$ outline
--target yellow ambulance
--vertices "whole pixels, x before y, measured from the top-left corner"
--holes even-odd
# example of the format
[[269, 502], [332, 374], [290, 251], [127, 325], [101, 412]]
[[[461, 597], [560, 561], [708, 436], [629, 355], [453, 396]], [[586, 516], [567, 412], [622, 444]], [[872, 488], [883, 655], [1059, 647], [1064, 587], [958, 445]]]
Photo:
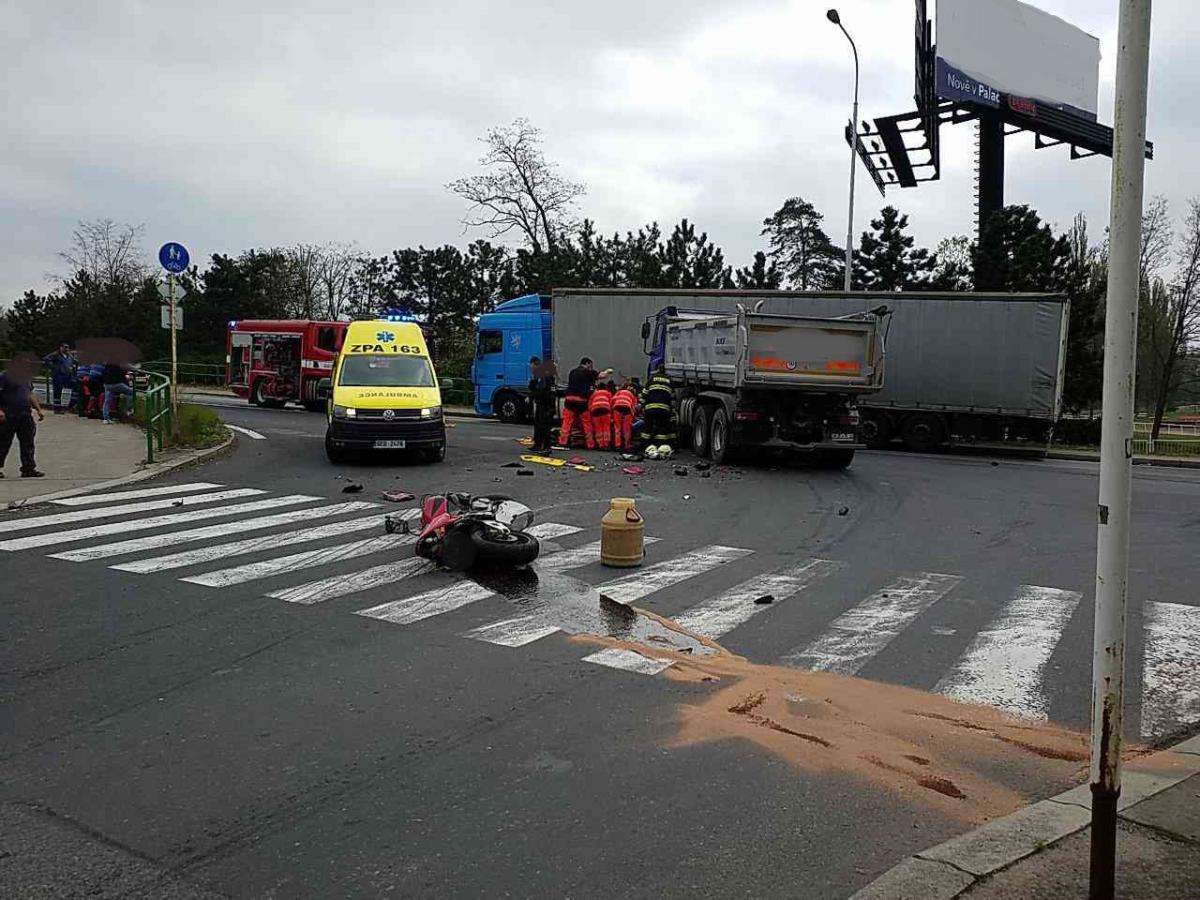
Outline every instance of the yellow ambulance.
[[352, 452], [373, 450], [414, 451], [433, 463], [445, 458], [446, 432], [438, 381], [420, 326], [403, 315], [380, 320], [350, 322], [328, 385], [323, 386], [327, 399], [327, 427], [325, 446], [328, 459], [335, 464], [343, 462]]

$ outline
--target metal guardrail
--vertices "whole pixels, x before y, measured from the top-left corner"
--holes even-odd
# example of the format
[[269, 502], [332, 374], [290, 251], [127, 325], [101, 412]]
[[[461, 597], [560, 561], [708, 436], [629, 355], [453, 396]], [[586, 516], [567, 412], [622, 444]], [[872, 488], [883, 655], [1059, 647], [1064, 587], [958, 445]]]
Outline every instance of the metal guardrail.
[[[224, 364], [217, 364], [178, 362], [177, 367], [177, 379], [180, 384], [186, 384], [224, 387], [226, 383], [226, 368]], [[145, 371], [163, 375], [170, 375], [170, 360], [153, 360], [142, 364], [141, 369]]]
[[1200, 436], [1193, 439], [1177, 436], [1161, 437], [1157, 440], [1147, 437], [1134, 437], [1131, 448], [1134, 454], [1141, 455], [1184, 456], [1200, 456]]
[[[1160, 434], [1200, 436], [1200, 424], [1163, 422], [1160, 429]], [[1152, 432], [1153, 422], [1135, 422], [1134, 428], [1135, 434]]]
[[139, 373], [147, 378], [147, 385], [142, 395], [143, 415], [147, 444], [147, 463], [153, 463], [155, 447], [161, 452], [171, 433], [172, 427], [172, 412], [170, 380], [168, 376], [142, 369]]

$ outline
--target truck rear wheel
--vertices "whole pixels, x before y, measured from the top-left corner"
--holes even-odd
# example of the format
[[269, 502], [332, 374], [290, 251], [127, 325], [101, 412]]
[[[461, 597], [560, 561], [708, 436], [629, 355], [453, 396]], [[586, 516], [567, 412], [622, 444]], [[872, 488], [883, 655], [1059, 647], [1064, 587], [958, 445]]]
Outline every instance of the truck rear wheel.
[[891, 424], [885, 414], [870, 414], [863, 417], [860, 427], [860, 434], [863, 441], [867, 446], [873, 449], [884, 449], [890, 444], [892, 437], [892, 431]]
[[699, 404], [695, 410], [693, 418], [692, 439], [693, 453], [700, 458], [709, 458], [711, 450], [710, 435], [711, 415], [708, 407]]
[[941, 418], [935, 414], [921, 413], [910, 416], [904, 421], [902, 435], [905, 444], [911, 451], [926, 452], [936, 448], [943, 442], [945, 431]]
[[493, 407], [497, 417], [503, 422], [511, 424], [519, 423], [525, 421], [525, 405], [522, 397], [510, 391], [502, 391], [493, 401]]
[[729, 443], [730, 435], [728, 415], [724, 407], [718, 407], [713, 414], [710, 430], [709, 448], [712, 461], [717, 464], [723, 464], [729, 456]]
[[266, 404], [265, 387], [264, 379], [260, 378], [255, 381], [250, 388], [249, 397], [250, 404], [261, 407]]

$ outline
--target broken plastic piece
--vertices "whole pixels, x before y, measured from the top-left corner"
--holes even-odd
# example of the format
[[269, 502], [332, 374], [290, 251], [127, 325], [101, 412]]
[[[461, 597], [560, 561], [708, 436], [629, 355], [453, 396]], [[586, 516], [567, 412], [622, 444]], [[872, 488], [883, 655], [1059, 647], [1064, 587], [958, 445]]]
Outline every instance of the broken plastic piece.
[[756, 605], [769, 605], [773, 603], [774, 599], [773, 595], [765, 594], [754, 599], [753, 603]]
[[710, 469], [712, 463], [705, 461], [700, 461], [695, 463], [693, 467], [698, 471], [704, 471]]
[[532, 477], [534, 474], [532, 470], [527, 469], [523, 468], [517, 472], [517, 476], [528, 476]]
[[406, 502], [415, 499], [414, 494], [399, 490], [384, 490], [381, 495], [384, 500], [391, 502]]
[[686, 467], [682, 466], [674, 468], [674, 474], [677, 476], [687, 476], [689, 471]]
[[353, 483], [343, 487], [342, 492], [345, 493], [358, 493], [364, 491], [364, 485], [360, 483]]
[[837, 513], [838, 516], [846, 516], [850, 511], [848, 506], [843, 505], [838, 508]]
[[623, 473], [629, 475], [633, 475], [635, 476], [645, 474], [645, 470], [641, 466], [631, 465], [622, 468]]
[[502, 464], [501, 468], [524, 468], [524, 465], [520, 462], [514, 461], [510, 461], [510, 462]]

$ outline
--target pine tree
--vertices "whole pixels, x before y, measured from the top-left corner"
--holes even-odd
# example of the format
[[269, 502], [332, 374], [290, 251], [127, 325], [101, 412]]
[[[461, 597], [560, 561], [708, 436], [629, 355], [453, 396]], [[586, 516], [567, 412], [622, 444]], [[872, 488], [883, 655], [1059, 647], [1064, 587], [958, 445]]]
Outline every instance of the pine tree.
[[738, 269], [736, 273], [736, 286], [740, 289], [764, 289], [775, 290], [780, 287], [782, 280], [782, 275], [773, 259], [769, 264], [767, 255], [762, 251], [757, 251], [752, 266]]
[[938, 261], [923, 248], [914, 248], [914, 237], [905, 233], [908, 223], [908, 215], [901, 215], [893, 206], [885, 206], [881, 212], [880, 217], [871, 221], [871, 231], [862, 233], [857, 257], [854, 262], [854, 282], [857, 289], [879, 291], [923, 290], [928, 288]]
[[661, 261], [665, 286], [679, 288], [717, 289], [725, 286], [731, 282], [722, 251], [714, 245], [709, 243], [706, 233], [696, 234], [695, 226], [685, 218], [674, 229], [672, 235], [665, 244], [660, 244], [658, 254]]
[[843, 255], [833, 244], [821, 226], [823, 215], [801, 197], [791, 197], [772, 216], [763, 220], [762, 236], [769, 236], [770, 256], [791, 289], [812, 290], [834, 287], [840, 271], [839, 265]]
[[1042, 223], [1037, 213], [1028, 206], [1006, 206], [987, 218], [972, 252], [976, 291], [1043, 292], [1060, 289], [1069, 250], [1065, 236], [1056, 238], [1048, 225]]

